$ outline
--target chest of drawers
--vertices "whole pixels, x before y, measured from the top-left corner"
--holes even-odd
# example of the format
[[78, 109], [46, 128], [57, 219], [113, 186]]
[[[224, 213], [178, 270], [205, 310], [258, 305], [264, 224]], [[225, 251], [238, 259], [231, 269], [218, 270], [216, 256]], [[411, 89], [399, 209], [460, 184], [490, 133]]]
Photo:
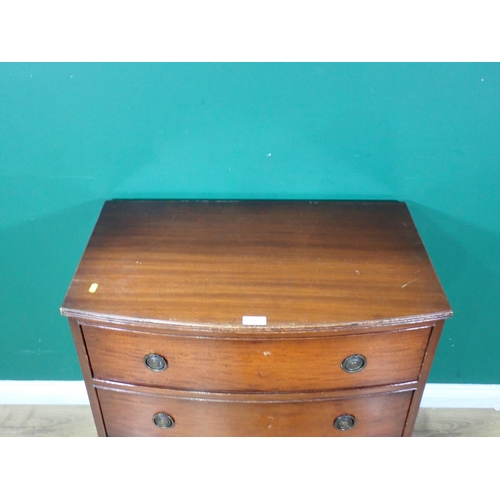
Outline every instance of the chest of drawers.
[[69, 318], [98, 433], [104, 436], [407, 436], [411, 433], [443, 324], [452, 312], [404, 202], [209, 201], [115, 200], [105, 203], [60, 311]]

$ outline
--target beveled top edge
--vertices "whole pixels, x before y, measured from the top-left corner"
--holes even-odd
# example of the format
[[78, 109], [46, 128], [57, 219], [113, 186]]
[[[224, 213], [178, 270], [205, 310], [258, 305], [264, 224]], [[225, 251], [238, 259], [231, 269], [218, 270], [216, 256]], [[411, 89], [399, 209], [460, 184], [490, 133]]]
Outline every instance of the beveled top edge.
[[382, 329], [388, 327], [407, 326], [444, 320], [452, 317], [454, 313], [450, 310], [423, 315], [354, 322], [348, 323], [336, 323], [316, 325], [309, 324], [305, 325], [268, 325], [264, 327], [222, 324], [181, 323], [162, 320], [148, 319], [95, 314], [61, 307], [60, 311], [63, 316], [81, 321], [97, 322], [117, 326], [129, 327], [164, 328], [177, 331], [206, 332], [225, 334], [279, 334], [307, 332], [308, 333], [362, 329], [366, 328], [375, 329]]

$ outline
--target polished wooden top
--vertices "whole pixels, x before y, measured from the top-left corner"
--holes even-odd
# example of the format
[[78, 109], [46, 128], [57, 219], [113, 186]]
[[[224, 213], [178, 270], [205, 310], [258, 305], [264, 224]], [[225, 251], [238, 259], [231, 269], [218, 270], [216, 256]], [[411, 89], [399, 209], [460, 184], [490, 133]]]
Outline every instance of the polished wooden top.
[[[61, 308], [61, 314], [87, 320], [104, 321], [127, 325], [161, 325], [173, 328], [206, 329], [255, 332], [355, 327], [374, 327], [431, 321], [451, 316], [450, 307], [405, 204], [397, 202], [299, 201], [223, 201], [114, 200], [106, 202]], [[242, 316], [266, 317], [266, 326], [242, 326]]]

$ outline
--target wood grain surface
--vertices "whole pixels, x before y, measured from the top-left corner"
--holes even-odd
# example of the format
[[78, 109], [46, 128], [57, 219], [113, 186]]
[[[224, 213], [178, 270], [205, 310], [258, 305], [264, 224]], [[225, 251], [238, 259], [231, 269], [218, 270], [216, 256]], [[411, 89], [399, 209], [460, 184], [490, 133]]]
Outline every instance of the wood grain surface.
[[[270, 403], [264, 398], [250, 402], [235, 402], [172, 398], [99, 388], [97, 390], [104, 417], [104, 422], [108, 436], [221, 436], [334, 436], [338, 437], [359, 436], [402, 436], [406, 417], [406, 413], [413, 391], [409, 391], [352, 398], [317, 401]], [[357, 421], [352, 429], [344, 431], [337, 430], [333, 424], [336, 418], [346, 414], [353, 415]], [[158, 428], [153, 422], [153, 416], [158, 413], [166, 413], [174, 419], [176, 425], [167, 429]]]
[[[406, 331], [314, 338], [292, 339], [280, 338], [243, 340], [233, 339], [174, 336], [107, 329], [84, 325], [82, 328], [94, 378], [177, 389], [212, 391], [266, 391], [270, 392], [320, 390], [373, 386], [413, 381], [418, 379], [431, 328], [413, 329]], [[360, 372], [349, 373], [340, 368], [344, 359], [354, 354], [362, 354], [366, 359], [366, 365]], [[147, 368], [144, 362], [145, 356], [151, 353], [159, 354], [167, 360], [169, 366], [163, 371], [156, 372]]]
[[467, 409], [445, 408], [420, 408], [413, 432], [413, 437], [500, 437], [500, 411], [493, 409]]
[[0, 405], [0, 437], [96, 437], [97, 433], [90, 406], [84, 405]]
[[[414, 323], [447, 318], [452, 312], [405, 204], [396, 202], [281, 202], [277, 201], [187, 202], [156, 200], [115, 200], [106, 202], [61, 309], [63, 314], [77, 318], [131, 324], [145, 323], [178, 327], [250, 331], [266, 331], [345, 327], [350, 325], [377, 326]], [[266, 316], [266, 327], [242, 327], [242, 316]]]

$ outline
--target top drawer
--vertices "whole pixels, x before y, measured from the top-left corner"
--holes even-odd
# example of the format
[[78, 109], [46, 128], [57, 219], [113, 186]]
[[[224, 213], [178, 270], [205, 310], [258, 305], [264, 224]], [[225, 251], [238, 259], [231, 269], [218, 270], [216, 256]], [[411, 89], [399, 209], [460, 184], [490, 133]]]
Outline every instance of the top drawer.
[[[295, 338], [249, 339], [197, 337], [187, 337], [110, 329], [86, 325], [81, 325], [94, 378], [143, 385], [199, 391], [285, 392], [363, 387], [415, 381], [418, 377], [431, 329], [427, 327], [400, 331], [315, 338]], [[342, 366], [345, 359], [358, 355], [363, 357], [351, 358], [351, 369], [364, 365], [359, 371], [348, 372]], [[146, 356], [156, 354], [166, 360], [166, 368], [162, 367], [158, 357], [150, 360], [151, 370], [146, 363]]]

